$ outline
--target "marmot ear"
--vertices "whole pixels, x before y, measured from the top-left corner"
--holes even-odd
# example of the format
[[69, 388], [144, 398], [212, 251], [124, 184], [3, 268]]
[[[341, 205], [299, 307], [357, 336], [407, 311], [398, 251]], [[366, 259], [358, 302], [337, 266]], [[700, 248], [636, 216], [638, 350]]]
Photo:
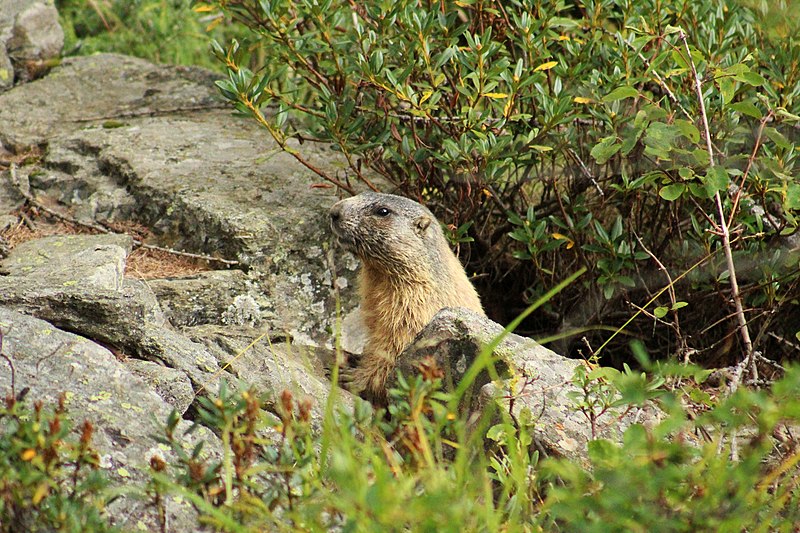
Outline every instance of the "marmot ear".
[[415, 220], [414, 225], [416, 232], [420, 235], [424, 233], [426, 229], [430, 226], [432, 219], [426, 215], [422, 215]]

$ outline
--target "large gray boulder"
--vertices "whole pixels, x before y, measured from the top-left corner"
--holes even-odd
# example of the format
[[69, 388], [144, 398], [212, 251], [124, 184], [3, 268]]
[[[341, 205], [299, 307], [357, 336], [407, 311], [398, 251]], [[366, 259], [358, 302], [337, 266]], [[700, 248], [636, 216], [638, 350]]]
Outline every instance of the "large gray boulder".
[[155, 297], [145, 283], [123, 278], [126, 257], [131, 245], [131, 237], [115, 235], [69, 235], [48, 237], [27, 242], [15, 248], [0, 265], [7, 275], [0, 277], [0, 305], [45, 319], [60, 327], [104, 343], [124, 353], [150, 360], [183, 371], [198, 388], [203, 387], [212, 392], [216, 390], [218, 379], [216, 373], [219, 369], [214, 358], [200, 346], [179, 335], [168, 325]]
[[0, 0], [0, 91], [12, 86], [14, 82], [25, 82], [44, 72], [52, 61], [59, 57], [64, 43], [64, 34], [58, 20], [58, 14], [52, 0], [42, 1], [23, 0], [19, 1], [9, 0]]
[[447, 309], [441, 310], [398, 359], [398, 368], [405, 376], [418, 373], [417, 366], [424, 358], [432, 357], [445, 373], [445, 385], [452, 390], [457, 386], [484, 349], [502, 336], [491, 357], [499, 380], [485, 370], [478, 374], [467, 397], [466, 406], [475, 411], [489, 410], [509, 413], [517, 420], [522, 420], [521, 412], [526, 409], [533, 415], [535, 444], [540, 451], [548, 455], [569, 458], [588, 466], [587, 446], [589, 441], [599, 437], [621, 443], [623, 433], [633, 423], [652, 425], [659, 421], [662, 413], [654, 407], [627, 411], [614, 407], [597, 419], [594, 435], [588, 418], [578, 410], [570, 393], [580, 392], [573, 380], [575, 370], [582, 362], [563, 357], [531, 340], [514, 334], [506, 334], [502, 326], [468, 309]]
[[[149, 478], [149, 458], [154, 455], [169, 456], [151, 437], [161, 432], [161, 427], [172, 408], [143, 381], [128, 370], [110, 351], [83, 337], [62, 331], [47, 322], [0, 307], [0, 329], [2, 333], [2, 353], [8, 360], [0, 359], [0, 389], [3, 395], [29, 388], [28, 398], [51, 406], [56, 404], [60, 395], [65, 392], [70, 416], [78, 421], [89, 420], [95, 428], [92, 443], [101, 455], [101, 467], [116, 485], [125, 486], [132, 484], [143, 487]], [[158, 531], [158, 516], [153, 507], [141, 500], [124, 496], [112, 503], [105, 511], [111, 522], [128, 531], [143, 527], [151, 531]], [[169, 497], [166, 506], [173, 531], [197, 531], [196, 515], [186, 503]], [[187, 446], [199, 439], [207, 441], [207, 450], [219, 449], [219, 443], [212, 433], [201, 428], [199, 433], [187, 436]], [[189, 428], [189, 422], [181, 422], [178, 430], [183, 432]]]
[[[182, 334], [171, 327], [146, 283], [122, 277], [131, 241], [130, 237], [118, 235], [59, 235], [28, 241], [14, 248], [0, 267], [0, 331], [2, 335], [2, 351], [13, 371], [0, 371], [0, 392], [13, 395], [28, 386], [32, 398], [54, 403], [61, 392], [67, 392], [71, 418], [89, 418], [97, 429], [95, 443], [103, 456], [103, 465], [115, 485], [137, 484], [140, 490], [149, 479], [148, 462], [153, 455], [169, 455], [152, 437], [160, 432], [171, 410], [184, 414], [201, 394], [214, 394], [223, 378], [234, 386], [251, 387], [276, 399], [284, 389], [292, 391], [297, 399], [311, 398], [313, 426], [319, 430], [330, 388], [313, 348], [294, 347], [253, 329], [194, 327]], [[158, 530], [158, 512], [148, 502], [135, 498], [120, 498], [107, 511], [112, 522], [126, 530], [138, 529]], [[198, 531], [195, 513], [183, 500], [171, 498], [166, 501], [170, 531]], [[189, 448], [200, 439], [207, 441], [209, 450], [219, 450], [219, 441], [204, 429], [185, 441]], [[341, 392], [339, 405], [350, 404], [349, 394]], [[180, 422], [181, 434], [190, 423]], [[275, 432], [266, 431], [265, 438], [274, 438]], [[48, 323], [30, 315], [46, 318]], [[268, 405], [277, 412], [277, 404]]]

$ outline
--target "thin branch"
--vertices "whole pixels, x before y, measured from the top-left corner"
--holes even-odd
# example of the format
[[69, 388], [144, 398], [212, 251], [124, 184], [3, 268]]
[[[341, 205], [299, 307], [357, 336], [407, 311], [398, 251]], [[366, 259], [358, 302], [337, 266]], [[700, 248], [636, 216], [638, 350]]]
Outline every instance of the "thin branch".
[[565, 152], [576, 162], [577, 162], [585, 178], [589, 179], [599, 194], [601, 198], [606, 196], [604, 192], [593, 175], [589, 170], [586, 165], [578, 155], [572, 148], [568, 147]]
[[[298, 150], [288, 146], [286, 139], [282, 131], [270, 124], [261, 111], [250, 98], [247, 94], [243, 93], [239, 95], [240, 101], [252, 114], [259, 124], [266, 128], [272, 137], [283, 151], [287, 152], [301, 164], [321, 178], [346, 191], [351, 194], [355, 194], [355, 190], [349, 185], [332, 176], [313, 165], [300, 155]], [[364, 182], [374, 190], [378, 190], [368, 181]]]
[[[614, 333], [597, 349], [595, 353], [599, 354], [618, 334], [625, 330], [626, 327], [638, 317], [642, 313], [637, 311], [620, 327], [616, 329]], [[677, 283], [679, 281], [708, 260], [714, 257], [718, 250], [716, 250], [707, 255], [696, 262], [676, 278], [673, 283]], [[659, 296], [669, 289], [669, 285], [659, 290], [650, 300], [649, 300], [644, 304], [643, 309], [645, 309], [657, 300]]]
[[[766, 123], [770, 120], [773, 115], [773, 111], [771, 109], [769, 112], [760, 122], [759, 128], [757, 133], [754, 147], [749, 158], [741, 179], [736, 191], [733, 204], [728, 222], [729, 227], [733, 223], [733, 219], [739, 204], [741, 195], [744, 188], [745, 181], [748, 176], [756, 156], [760, 148], [764, 130]], [[765, 211], [767, 214], [767, 219], [777, 232], [778, 231], [773, 222], [771, 216]]]
[[[641, 52], [637, 52], [638, 57], [642, 60], [647, 68], [653, 75], [658, 83], [666, 93], [671, 101], [691, 120], [694, 118], [681, 104], [673, 92], [656, 70], [652, 69], [651, 63], [649, 61]], [[626, 40], [626, 43], [633, 49], [635, 49], [633, 45]]]
[[680, 344], [680, 352], [684, 359], [684, 364], [688, 364], [688, 346], [686, 341], [681, 332], [678, 311], [675, 307], [677, 300], [674, 288], [674, 282], [668, 270], [665, 266], [651, 250], [647, 247], [639, 236], [634, 231], [633, 235], [644, 251], [655, 261], [658, 267], [664, 274], [668, 283], [668, 293], [670, 300], [674, 323], [669, 325], [674, 329]]
[[207, 111], [215, 109], [228, 109], [230, 105], [226, 102], [206, 101], [201, 104], [180, 106], [171, 108], [151, 110], [141, 109], [130, 111], [121, 111], [106, 115], [99, 115], [77, 118], [69, 121], [75, 123], [83, 123], [110, 120], [119, 120], [146, 117], [156, 117], [167, 116], [179, 113], [198, 111]]
[[[746, 318], [744, 314], [731, 247], [729, 227], [724, 211], [721, 196], [717, 190], [714, 197], [719, 217], [719, 228], [723, 243], [723, 247], [730, 277], [731, 295], [736, 311], [736, 316], [745, 350], [745, 357], [736, 367], [736, 371], [733, 379], [729, 385], [729, 395], [736, 391], [741, 381], [743, 371], [746, 367], [750, 367], [751, 377], [756, 381], [758, 377], [753, 351], [753, 347], [749, 332]], [[715, 164], [711, 135], [701, 84], [689, 47], [685, 32], [681, 31], [679, 37], [683, 43], [686, 54], [686, 59], [691, 68], [700, 109], [709, 159], [709, 166], [713, 168]], [[735, 446], [731, 453], [735, 456]]]
[[[187, 252], [145, 243], [134, 238], [133, 242], [135, 246], [151, 250], [160, 251], [179, 256], [211, 262], [216, 262], [231, 266], [239, 265], [239, 261], [215, 257], [209, 255]], [[117, 233], [108, 231], [110, 233]]]

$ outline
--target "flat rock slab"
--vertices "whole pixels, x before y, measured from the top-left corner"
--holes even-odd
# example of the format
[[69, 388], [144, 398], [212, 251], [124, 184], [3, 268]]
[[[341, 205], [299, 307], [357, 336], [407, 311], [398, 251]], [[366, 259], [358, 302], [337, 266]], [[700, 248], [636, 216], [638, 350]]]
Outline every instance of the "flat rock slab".
[[195, 399], [195, 395], [191, 381], [184, 372], [154, 362], [137, 359], [126, 359], [123, 364], [131, 373], [139, 377], [151, 387], [164, 401], [181, 414], [186, 412]]
[[12, 255], [0, 263], [0, 268], [8, 275], [14, 277], [22, 276], [40, 280], [52, 286], [68, 286], [80, 284], [84, 286], [105, 290], [121, 290], [126, 259], [132, 248], [133, 240], [128, 235], [58, 235], [25, 242], [15, 247]]
[[11, 151], [29, 146], [42, 144], [54, 136], [83, 128], [94, 122], [101, 122], [123, 116], [155, 113], [214, 106], [218, 101], [213, 83], [215, 76], [202, 69], [186, 67], [158, 66], [141, 59], [113, 54], [100, 54], [95, 56], [67, 58], [44, 78], [14, 88], [0, 95], [0, 143]]
[[[148, 284], [155, 294], [170, 323], [176, 327], [196, 326], [206, 324], [234, 323], [239, 324], [245, 322], [245, 316], [235, 318], [237, 298], [246, 298], [252, 289], [252, 283], [246, 274], [240, 270], [219, 270], [198, 273], [189, 277], [149, 280]], [[253, 321], [261, 321], [260, 308], [252, 318]]]
[[56, 236], [33, 240], [16, 247], [2, 263], [9, 275], [0, 276], [0, 305], [36, 316], [60, 327], [113, 347], [121, 353], [156, 362], [184, 373], [197, 388], [213, 393], [217, 390], [219, 365], [202, 344], [193, 343], [170, 327], [151, 289], [142, 281], [123, 278], [124, 259], [130, 246], [130, 237], [110, 235], [85, 235], [81, 236]]

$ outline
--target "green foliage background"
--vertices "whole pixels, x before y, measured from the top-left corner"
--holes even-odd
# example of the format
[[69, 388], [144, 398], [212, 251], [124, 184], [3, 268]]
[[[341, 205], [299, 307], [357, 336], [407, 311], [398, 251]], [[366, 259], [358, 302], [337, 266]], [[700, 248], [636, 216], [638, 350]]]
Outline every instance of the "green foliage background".
[[223, 26], [211, 27], [213, 20], [202, 17], [192, 10], [192, 0], [56, 0], [55, 4], [59, 12], [62, 26], [65, 33], [65, 54], [70, 55], [87, 55], [100, 52], [111, 52], [137, 56], [157, 62], [200, 66], [220, 70], [220, 65], [209, 53], [209, 38], [225, 41], [234, 36], [242, 37], [243, 32]]

